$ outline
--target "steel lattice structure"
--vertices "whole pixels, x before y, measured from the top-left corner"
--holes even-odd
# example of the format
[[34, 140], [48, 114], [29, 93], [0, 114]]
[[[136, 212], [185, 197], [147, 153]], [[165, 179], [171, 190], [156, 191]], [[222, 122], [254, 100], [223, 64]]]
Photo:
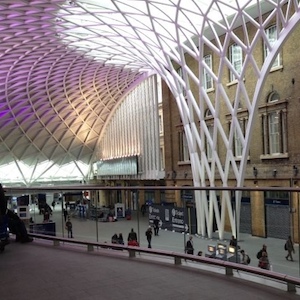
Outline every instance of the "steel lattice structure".
[[[214, 186], [216, 171], [220, 175], [223, 186], [228, 186], [228, 172], [233, 172], [238, 187], [243, 185], [246, 162], [258, 100], [266, 77], [282, 45], [299, 22], [299, 1], [295, 0], [223, 0], [100, 0], [65, 1], [55, 0], [3, 0], [0, 4], [1, 69], [0, 76], [1, 150], [0, 166], [13, 161], [28, 184], [55, 167], [62, 169], [68, 163], [75, 162], [82, 175], [87, 175], [78, 163], [91, 164], [99, 137], [114, 109], [131, 89], [147, 76], [154, 72], [159, 73], [167, 83], [177, 101], [188, 143], [195, 186]], [[212, 234], [213, 215], [215, 214], [220, 237], [223, 237], [226, 210], [228, 211], [233, 232], [237, 223], [231, 205], [230, 195], [223, 192], [221, 213], [219, 210], [215, 192], [210, 192], [210, 206], [206, 200], [206, 194], [197, 193], [198, 232]], [[242, 50], [244, 59], [240, 72], [236, 72], [235, 68], [227, 57], [228, 49], [233, 40]], [[233, 73], [237, 82], [237, 90], [234, 101], [227, 96], [221, 78], [229, 70]], [[226, 105], [232, 120], [229, 134], [223, 129], [219, 116], [221, 102]], [[249, 118], [245, 135], [241, 130], [236, 111], [241, 103], [248, 110]], [[216, 96], [211, 100], [204, 89], [202, 75], [204, 70], [212, 77]], [[221, 58], [215, 73], [203, 59], [206, 48]], [[256, 62], [253, 54], [258, 44], [264, 41], [267, 45], [267, 57], [261, 65]], [[239, 138], [243, 147], [242, 159], [237, 166], [232, 150], [235, 133]], [[249, 67], [257, 81], [251, 98], [243, 79]], [[276, 42], [269, 43], [265, 29], [275, 20], [278, 29]], [[207, 106], [212, 114], [214, 128], [212, 136], [204, 119]], [[227, 150], [225, 161], [220, 158], [217, 148], [222, 142]], [[212, 161], [208, 160], [205, 148], [206, 139], [212, 150]], [[31, 175], [26, 177], [21, 166], [21, 162], [30, 169]], [[247, 23], [257, 31], [253, 36], [248, 35]], [[242, 36], [237, 36], [234, 30], [239, 26], [242, 30]], [[176, 71], [179, 66], [183, 72], [180, 77]], [[237, 213], [241, 204], [237, 201]], [[188, 55], [190, 62], [185, 61]]]

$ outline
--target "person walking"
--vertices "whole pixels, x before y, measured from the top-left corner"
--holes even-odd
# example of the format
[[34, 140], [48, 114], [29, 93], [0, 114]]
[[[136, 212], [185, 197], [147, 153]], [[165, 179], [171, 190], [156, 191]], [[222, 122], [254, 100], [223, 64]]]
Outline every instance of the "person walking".
[[68, 219], [66, 223], [66, 227], [68, 234], [68, 238], [73, 238], [72, 221], [71, 223], [70, 218], [69, 216]]
[[67, 221], [68, 213], [67, 209], [64, 208], [63, 211], [64, 221], [66, 222]]
[[250, 260], [251, 262], [249, 255], [243, 250], [240, 251], [241, 257], [240, 263], [246, 265], [250, 264]]
[[288, 240], [287, 238], [285, 245], [285, 250], [289, 252], [288, 253], [286, 257], [285, 257], [287, 261], [290, 256], [291, 261], [293, 261], [292, 252], [295, 253], [294, 246], [294, 244], [292, 240], [291, 236], [288, 236]]
[[153, 224], [154, 222], [154, 235], [156, 236], [160, 235], [158, 234], [159, 230], [159, 225], [160, 221], [158, 216], [154, 219]]
[[149, 228], [147, 229], [145, 234], [147, 239], [148, 244], [148, 248], [153, 248], [151, 247], [152, 233], [152, 229], [149, 225]]
[[194, 252], [193, 239], [193, 238], [194, 237], [190, 236], [189, 239], [186, 244], [186, 253], [188, 254], [192, 254], [193, 256]]

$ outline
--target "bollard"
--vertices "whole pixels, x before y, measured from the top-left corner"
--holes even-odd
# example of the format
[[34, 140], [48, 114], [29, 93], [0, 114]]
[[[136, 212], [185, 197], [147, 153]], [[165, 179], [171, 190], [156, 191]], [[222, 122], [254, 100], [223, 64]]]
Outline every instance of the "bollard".
[[225, 274], [228, 275], [233, 275], [233, 269], [230, 267], [225, 267]]
[[129, 251], [129, 257], [135, 257], [136, 256], [135, 253], [136, 251], [131, 249], [127, 250]]
[[287, 291], [290, 292], [296, 292], [296, 288], [295, 284], [287, 282]]
[[87, 251], [91, 252], [95, 250], [94, 249], [93, 245], [88, 244], [87, 247]]
[[60, 246], [60, 241], [56, 240], [53, 240], [53, 245], [56, 246]]
[[174, 261], [175, 265], [181, 265], [181, 258], [176, 256], [174, 256]]

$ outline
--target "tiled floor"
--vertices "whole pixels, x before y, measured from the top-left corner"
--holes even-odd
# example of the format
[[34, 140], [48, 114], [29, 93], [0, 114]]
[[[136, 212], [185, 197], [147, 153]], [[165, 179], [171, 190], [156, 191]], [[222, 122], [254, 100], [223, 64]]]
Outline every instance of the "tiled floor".
[[[181, 266], [176, 266], [163, 260], [158, 260], [150, 256], [143, 258], [130, 259], [125, 251], [103, 250], [88, 252], [83, 248], [66, 245], [55, 247], [49, 242], [37, 240], [29, 244], [11, 243], [0, 256], [1, 263], [0, 272], [0, 299], [7, 300], [28, 300], [36, 299], [40, 300], [67, 299], [101, 299], [105, 300], [116, 299], [145, 300], [176, 299], [241, 299], [245, 300], [250, 299], [299, 299], [300, 297], [272, 287], [240, 279], [238, 276], [231, 277], [197, 268], [188, 268], [185, 263]], [[146, 246], [146, 239], [143, 233], [147, 227], [146, 219], [128, 221], [124, 220], [113, 223], [100, 223], [97, 230], [95, 223], [88, 220], [72, 219], [74, 226], [74, 237], [81, 239], [95, 239], [98, 231], [98, 241], [110, 240], [113, 233], [123, 232], [125, 239], [131, 227], [140, 232], [140, 239], [142, 246]], [[283, 241], [274, 239], [261, 239], [244, 235], [240, 243], [252, 256], [251, 264], [256, 265], [255, 254], [263, 243], [267, 243], [274, 268], [294, 272], [297, 277], [298, 270], [298, 259], [294, 262], [287, 262], [284, 258]], [[159, 237], [153, 237], [153, 247], [178, 251], [183, 251], [183, 234], [161, 231]], [[204, 251], [208, 243], [217, 243], [217, 240], [206, 240], [195, 237], [195, 247]], [[57, 222], [57, 230], [59, 233], [60, 227], [61, 212], [55, 211], [54, 218]]]

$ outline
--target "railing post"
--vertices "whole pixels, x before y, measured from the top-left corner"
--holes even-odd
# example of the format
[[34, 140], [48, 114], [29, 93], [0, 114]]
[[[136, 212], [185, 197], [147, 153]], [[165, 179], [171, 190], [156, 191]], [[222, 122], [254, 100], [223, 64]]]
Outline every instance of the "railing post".
[[53, 240], [53, 245], [56, 246], [60, 246], [60, 241], [56, 240]]
[[225, 269], [225, 274], [228, 275], [232, 276], [233, 274], [233, 268], [231, 267], [226, 266]]
[[93, 245], [89, 244], [87, 246], [87, 251], [91, 252], [95, 250], [94, 249]]
[[174, 261], [175, 265], [181, 265], [181, 258], [177, 256], [174, 256]]
[[136, 257], [136, 254], [135, 256], [136, 252], [136, 251], [132, 249], [130, 249], [128, 250], [129, 254], [129, 257]]
[[290, 292], [296, 292], [296, 288], [295, 284], [288, 282], [287, 283], [287, 291]]

